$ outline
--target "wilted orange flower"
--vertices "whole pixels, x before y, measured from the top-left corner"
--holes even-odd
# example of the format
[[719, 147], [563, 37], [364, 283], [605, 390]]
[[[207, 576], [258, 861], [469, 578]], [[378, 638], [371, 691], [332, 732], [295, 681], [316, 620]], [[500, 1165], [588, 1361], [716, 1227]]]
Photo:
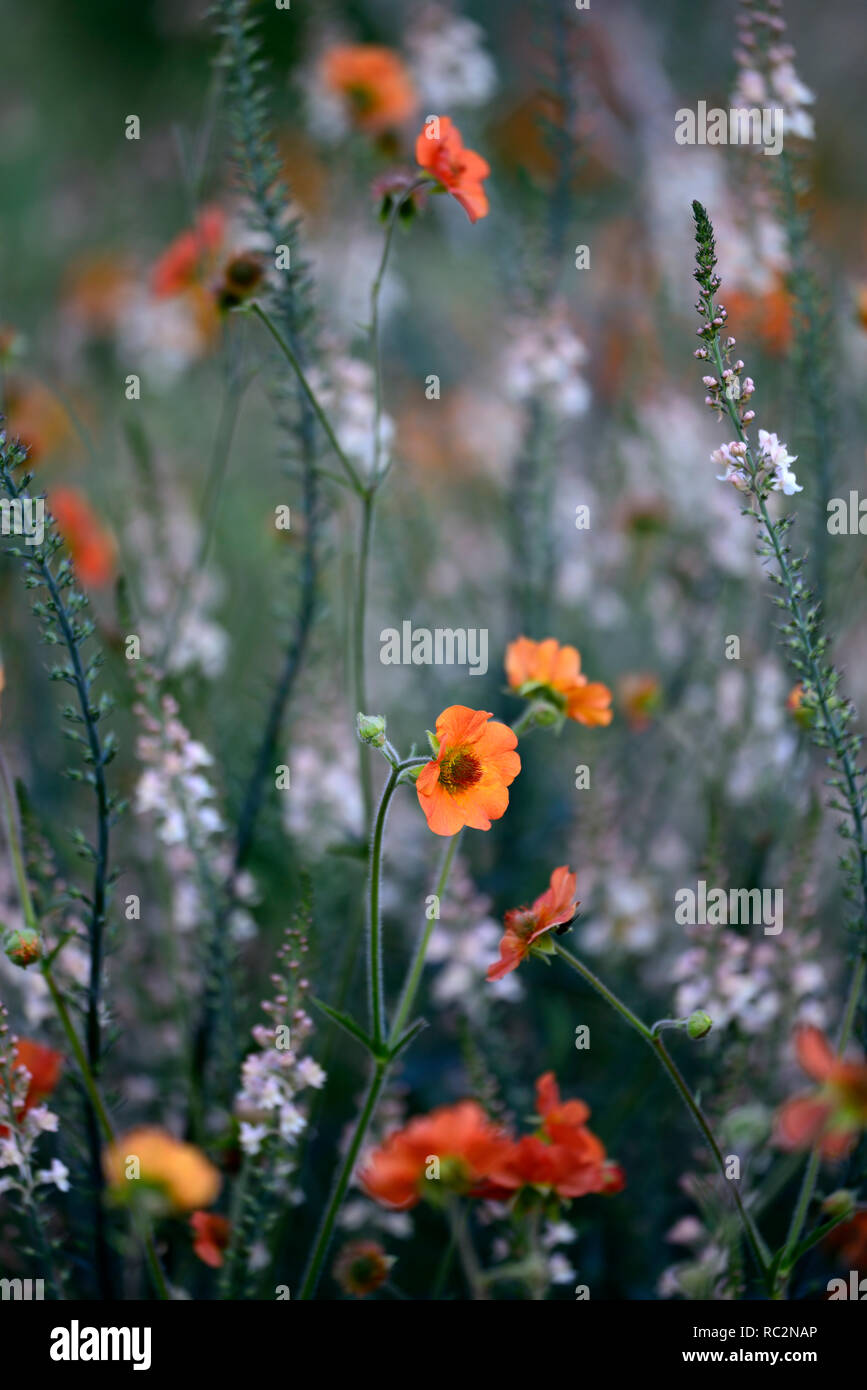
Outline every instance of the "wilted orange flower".
[[488, 199], [481, 182], [490, 175], [490, 166], [479, 154], [464, 147], [460, 131], [447, 116], [428, 118], [416, 141], [416, 158], [419, 165], [430, 173], [437, 182], [461, 204], [472, 223], [487, 215], [489, 208]]
[[190, 1225], [194, 1236], [193, 1249], [197, 1257], [212, 1268], [219, 1268], [223, 1263], [223, 1252], [228, 1246], [230, 1235], [230, 1224], [227, 1218], [215, 1213], [199, 1210], [193, 1212], [190, 1218]]
[[200, 283], [206, 273], [213, 265], [222, 246], [226, 229], [226, 217], [222, 210], [214, 205], [200, 211], [194, 228], [185, 230], [174, 239], [153, 268], [151, 282], [154, 293], [159, 297], [168, 297], [182, 293]]
[[504, 1153], [502, 1162], [492, 1172], [485, 1195], [504, 1197], [527, 1186], [568, 1199], [595, 1193], [611, 1194], [623, 1190], [625, 1179], [621, 1168], [607, 1159], [604, 1145], [585, 1125], [591, 1111], [581, 1100], [562, 1102], [554, 1074], [550, 1071], [537, 1080], [537, 1112], [541, 1122], [536, 1134], [520, 1138]]
[[842, 1158], [852, 1150], [860, 1132], [867, 1126], [867, 1063], [837, 1057], [823, 1033], [814, 1026], [801, 1026], [795, 1033], [796, 1054], [803, 1070], [820, 1085], [817, 1091], [793, 1097], [784, 1103], [777, 1115], [775, 1139], [785, 1149], [808, 1149], [818, 1145], [823, 1158], [831, 1160]]
[[[21, 1038], [15, 1043], [13, 1069], [25, 1068], [30, 1078], [24, 1103], [17, 1115], [19, 1122], [25, 1113], [52, 1093], [58, 1082], [63, 1060], [62, 1054], [30, 1039]], [[0, 1125], [0, 1139], [8, 1134], [8, 1129]], [[4, 1083], [0, 1077], [0, 1087]]]
[[416, 108], [416, 96], [408, 70], [398, 55], [385, 46], [362, 44], [341, 46], [328, 51], [323, 62], [323, 73], [326, 84], [344, 98], [353, 121], [361, 131], [375, 135], [394, 128], [410, 117]]
[[[169, 1210], [178, 1213], [210, 1206], [217, 1197], [221, 1181], [219, 1172], [198, 1148], [178, 1140], [160, 1127], [142, 1126], [126, 1133], [105, 1149], [103, 1156], [103, 1168], [107, 1182], [120, 1196], [134, 1192], [138, 1181], [146, 1188], [157, 1191]], [[133, 1175], [137, 1167], [138, 1179]]]
[[381, 1245], [373, 1241], [353, 1241], [344, 1246], [335, 1262], [333, 1273], [335, 1280], [346, 1293], [362, 1298], [374, 1292], [387, 1280], [394, 1257], [389, 1257]]
[[552, 871], [548, 889], [535, 900], [532, 906], [509, 910], [504, 917], [505, 932], [500, 943], [500, 959], [489, 967], [487, 974], [488, 981], [498, 980], [518, 967], [541, 937], [556, 927], [572, 920], [576, 914], [578, 903], [575, 897], [577, 876], [564, 865]]
[[642, 732], [651, 725], [653, 715], [659, 707], [661, 696], [661, 688], [658, 679], [651, 674], [633, 673], [623, 677], [619, 684], [619, 697], [631, 729], [636, 732]]
[[439, 1108], [429, 1115], [415, 1118], [403, 1129], [394, 1133], [370, 1156], [361, 1173], [361, 1181], [369, 1195], [385, 1205], [405, 1209], [415, 1206], [424, 1195], [435, 1199], [442, 1192], [470, 1195], [487, 1178], [497, 1162], [502, 1161], [508, 1141], [503, 1131], [491, 1123], [482, 1108], [475, 1101], [465, 1100], [453, 1106]]
[[67, 547], [78, 577], [85, 586], [95, 588], [111, 583], [115, 570], [116, 549], [113, 538], [102, 526], [84, 495], [76, 489], [65, 487], [52, 490], [48, 496], [48, 506]]
[[419, 800], [432, 832], [444, 836], [454, 835], [465, 826], [482, 830], [490, 829], [491, 820], [501, 818], [509, 804], [508, 788], [520, 771], [520, 759], [516, 751], [517, 737], [509, 727], [496, 721], [489, 724], [492, 714], [455, 704], [443, 711], [436, 721], [437, 757], [423, 767], [416, 783]]
[[509, 685], [517, 693], [528, 698], [540, 698], [549, 702], [566, 717], [588, 726], [607, 726], [612, 722], [611, 693], [604, 684], [589, 681], [581, 671], [580, 653], [571, 645], [562, 646], [553, 638], [537, 642], [522, 636], [507, 646], [505, 665]]

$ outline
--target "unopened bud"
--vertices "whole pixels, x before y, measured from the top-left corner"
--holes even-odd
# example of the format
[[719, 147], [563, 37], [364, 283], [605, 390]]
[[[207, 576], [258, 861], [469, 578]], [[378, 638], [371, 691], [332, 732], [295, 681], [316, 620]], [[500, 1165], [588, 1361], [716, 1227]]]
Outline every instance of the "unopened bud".
[[25, 927], [18, 929], [6, 929], [3, 935], [3, 949], [7, 957], [15, 964], [25, 968], [39, 959], [41, 954], [41, 943], [38, 933], [30, 927]]
[[701, 1010], [696, 1010], [690, 1016], [687, 1022], [687, 1032], [691, 1039], [697, 1040], [706, 1036], [711, 1030], [713, 1026], [712, 1020], [708, 1014]]
[[386, 740], [386, 720], [384, 716], [370, 716], [359, 712], [357, 716], [357, 731], [360, 741], [377, 748], [382, 748]]

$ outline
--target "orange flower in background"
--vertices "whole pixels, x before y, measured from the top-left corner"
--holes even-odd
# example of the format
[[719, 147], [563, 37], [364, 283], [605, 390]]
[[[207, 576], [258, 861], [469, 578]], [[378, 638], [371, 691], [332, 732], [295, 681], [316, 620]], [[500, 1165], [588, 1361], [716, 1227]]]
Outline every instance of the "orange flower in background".
[[489, 164], [477, 153], [464, 147], [460, 132], [448, 116], [428, 118], [416, 141], [416, 158], [419, 165], [424, 169], [450, 194], [462, 205], [472, 223], [487, 215], [490, 204], [481, 183], [491, 173]]
[[376, 135], [400, 125], [412, 115], [416, 108], [417, 99], [408, 70], [398, 55], [385, 46], [361, 44], [341, 46], [330, 50], [325, 56], [322, 69], [326, 85], [344, 99], [353, 122], [363, 132]]
[[537, 1112], [541, 1122], [539, 1130], [533, 1135], [523, 1137], [513, 1144], [491, 1176], [485, 1195], [505, 1197], [522, 1188], [531, 1187], [543, 1192], [552, 1192], [565, 1200], [594, 1193], [613, 1194], [626, 1186], [621, 1167], [607, 1159], [604, 1144], [585, 1126], [590, 1114], [589, 1108], [580, 1100], [562, 1102], [554, 1074], [549, 1071], [537, 1080]]
[[103, 1169], [107, 1182], [120, 1197], [134, 1195], [139, 1186], [158, 1193], [162, 1203], [172, 1212], [179, 1213], [209, 1206], [216, 1200], [221, 1182], [220, 1173], [200, 1150], [194, 1146], [177, 1140], [168, 1132], [157, 1127], [143, 1126], [128, 1132], [105, 1149], [103, 1156]]
[[659, 681], [654, 675], [647, 673], [632, 673], [623, 677], [619, 684], [619, 695], [630, 729], [636, 732], [642, 732], [649, 727], [661, 701], [661, 689]]
[[500, 979], [513, 970], [529, 955], [534, 944], [544, 935], [558, 926], [571, 921], [575, 916], [579, 904], [575, 898], [577, 878], [566, 866], [561, 866], [552, 872], [548, 889], [533, 902], [532, 906], [509, 910], [504, 917], [505, 933], [500, 943], [500, 959], [490, 966], [486, 976], [490, 982]]
[[552, 704], [566, 717], [591, 727], [606, 726], [612, 722], [611, 693], [603, 683], [591, 682], [581, 672], [580, 652], [573, 646], [562, 646], [553, 638], [537, 642], [522, 636], [507, 646], [505, 665], [509, 687], [526, 698], [540, 698]]
[[113, 538], [100, 522], [84, 495], [75, 489], [63, 487], [52, 490], [48, 495], [48, 507], [64, 540], [79, 579], [86, 587], [95, 588], [111, 583], [115, 572], [116, 550]]
[[66, 411], [54, 394], [39, 383], [18, 378], [7, 383], [5, 408], [9, 439], [17, 439], [28, 449], [28, 464], [36, 463], [68, 440], [71, 429]]
[[151, 285], [156, 296], [162, 298], [180, 294], [196, 286], [213, 266], [223, 245], [226, 229], [226, 216], [220, 208], [211, 205], [200, 212], [194, 228], [186, 230], [177, 236], [158, 260], [151, 273]]
[[375, 1241], [362, 1241], [349, 1242], [340, 1252], [333, 1268], [333, 1276], [344, 1292], [358, 1298], [363, 1298], [374, 1292], [387, 1281], [394, 1258], [387, 1255], [383, 1247]]
[[766, 351], [772, 355], [781, 355], [786, 349], [792, 337], [792, 310], [790, 297], [781, 279], [772, 288], [760, 294], [744, 290], [729, 290], [726, 296], [726, 305], [730, 321], [737, 326], [739, 334], [752, 340], [759, 339]]
[[[15, 1069], [25, 1068], [30, 1078], [28, 1088], [23, 1105], [17, 1114], [19, 1122], [27, 1112], [53, 1092], [59, 1080], [63, 1059], [62, 1054], [30, 1039], [20, 1038], [15, 1045], [13, 1065]], [[0, 1126], [0, 1139], [8, 1134], [6, 1126]], [[4, 1082], [0, 1077], [0, 1088]]]
[[799, 1028], [794, 1036], [798, 1061], [805, 1072], [820, 1085], [816, 1091], [793, 1097], [782, 1106], [777, 1116], [775, 1141], [785, 1149], [807, 1149], [818, 1145], [823, 1159], [834, 1160], [845, 1157], [853, 1148], [861, 1131], [867, 1126], [867, 1062], [837, 1057], [821, 1030], [812, 1025]]
[[436, 721], [437, 757], [422, 768], [416, 783], [419, 801], [431, 832], [450, 837], [466, 826], [482, 830], [490, 829], [491, 821], [502, 817], [508, 805], [508, 788], [520, 771], [520, 759], [516, 751], [517, 737], [507, 725], [492, 720], [491, 713], [454, 704], [442, 712]]
[[230, 1235], [230, 1224], [227, 1218], [217, 1214], [200, 1210], [193, 1212], [190, 1218], [190, 1226], [194, 1235], [193, 1250], [197, 1257], [212, 1268], [220, 1268], [223, 1263], [223, 1252], [228, 1246]]
[[497, 1163], [502, 1161], [509, 1142], [501, 1129], [491, 1123], [479, 1104], [467, 1099], [453, 1106], [439, 1108], [429, 1115], [415, 1118], [403, 1129], [394, 1133], [368, 1158], [361, 1173], [361, 1182], [368, 1194], [385, 1205], [405, 1209], [415, 1206], [424, 1195], [434, 1199], [442, 1192], [469, 1195], [479, 1188]]

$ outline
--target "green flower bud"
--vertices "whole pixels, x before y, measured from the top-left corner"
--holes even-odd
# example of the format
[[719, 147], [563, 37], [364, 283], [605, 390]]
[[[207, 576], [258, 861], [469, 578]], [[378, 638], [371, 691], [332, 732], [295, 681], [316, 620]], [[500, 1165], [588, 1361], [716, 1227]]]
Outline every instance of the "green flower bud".
[[33, 928], [26, 927], [19, 929], [5, 929], [3, 936], [3, 949], [7, 957], [15, 964], [25, 968], [39, 959], [41, 952], [41, 942], [38, 934]]
[[827, 1197], [822, 1204], [822, 1209], [831, 1217], [847, 1219], [854, 1214], [856, 1203], [856, 1194], [852, 1191], [845, 1189], [838, 1189]]
[[695, 1040], [700, 1039], [707, 1035], [711, 1030], [713, 1026], [712, 1020], [708, 1014], [701, 1010], [696, 1010], [690, 1016], [687, 1022], [687, 1032], [690, 1037]]
[[386, 741], [386, 720], [384, 716], [374, 716], [357, 713], [357, 731], [359, 739], [363, 742], [377, 748], [382, 748]]

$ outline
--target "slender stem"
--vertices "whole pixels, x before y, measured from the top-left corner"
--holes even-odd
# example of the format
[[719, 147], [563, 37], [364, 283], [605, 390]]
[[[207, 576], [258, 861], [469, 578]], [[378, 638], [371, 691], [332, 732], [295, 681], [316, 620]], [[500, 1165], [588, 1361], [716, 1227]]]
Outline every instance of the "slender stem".
[[[353, 693], [356, 713], [369, 713], [366, 686], [365, 636], [368, 582], [375, 499], [375, 489], [365, 489], [362, 499], [356, 578], [353, 635]], [[372, 818], [373, 802], [373, 788], [372, 765], [365, 746], [359, 742], [360, 771], [365, 833], [369, 833]]]
[[[389, 1048], [394, 1047], [409, 1018], [413, 1003], [420, 984], [430, 939], [438, 917], [429, 917], [426, 921], [406, 977], [391, 1027], [388, 1042]], [[450, 839], [444, 851], [435, 890], [439, 905], [444, 895], [459, 842], [463, 832], [459, 832]]]
[[586, 967], [559, 942], [554, 941], [555, 952], [593, 987], [650, 1046], [672, 1081], [706, 1141], [722, 1177], [729, 1185], [749, 1245], [763, 1280], [768, 1283], [769, 1252], [742, 1200], [737, 1187], [726, 1178], [725, 1160], [704, 1113], [676, 1065], [666, 1050], [662, 1038], [658, 1036]]
[[389, 805], [397, 785], [400, 773], [399, 767], [392, 769], [383, 791], [378, 810], [371, 845], [368, 897], [368, 957], [370, 1020], [371, 1035], [378, 1050], [382, 1047], [385, 1030], [384, 1007], [382, 995], [382, 935], [380, 915], [380, 900], [383, 836]]
[[366, 1095], [355, 1128], [350, 1146], [340, 1170], [314, 1244], [298, 1298], [303, 1301], [312, 1298], [317, 1286], [323, 1262], [327, 1254], [335, 1222], [347, 1190], [356, 1162], [385, 1080], [389, 1063], [384, 1059], [380, 1059], [374, 1063]]
[[447, 1209], [454, 1244], [458, 1252], [461, 1264], [474, 1301], [491, 1301], [485, 1278], [478, 1259], [467, 1224], [466, 1213], [457, 1201], [450, 1200]]
[[255, 315], [266, 327], [291, 365], [337, 457], [345, 470], [353, 488], [360, 497], [365, 491], [360, 475], [340, 445], [330, 421], [308, 379], [295, 352], [273, 322], [269, 315], [257, 301], [249, 306], [248, 311]]

